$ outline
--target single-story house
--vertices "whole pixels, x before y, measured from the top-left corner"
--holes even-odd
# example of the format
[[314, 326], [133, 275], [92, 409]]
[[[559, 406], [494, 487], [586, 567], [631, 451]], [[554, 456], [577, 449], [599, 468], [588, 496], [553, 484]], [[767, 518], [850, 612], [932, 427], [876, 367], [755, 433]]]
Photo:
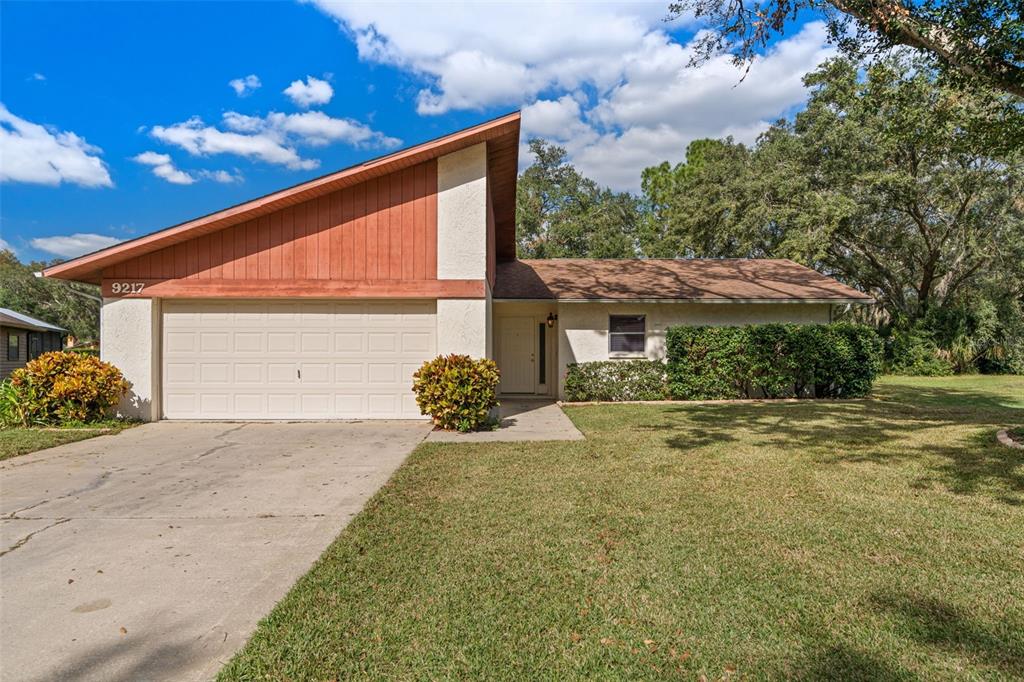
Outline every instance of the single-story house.
[[501, 394], [559, 396], [568, 363], [612, 358], [661, 357], [665, 328], [679, 324], [727, 324], [774, 321], [828, 322], [835, 306], [871, 300], [866, 295], [805, 267], [784, 260], [517, 260], [514, 228], [521, 115], [514, 113], [45, 269], [45, 276], [99, 284], [104, 298], [101, 321], [102, 357], [118, 366], [134, 386], [124, 413], [145, 419], [245, 419], [420, 418], [410, 387], [412, 374], [424, 361], [439, 354], [460, 353], [495, 359], [502, 373]]
[[13, 370], [24, 366], [29, 361], [46, 352], [61, 349], [68, 331], [60, 327], [7, 308], [0, 308], [0, 363], [0, 380], [6, 379]]

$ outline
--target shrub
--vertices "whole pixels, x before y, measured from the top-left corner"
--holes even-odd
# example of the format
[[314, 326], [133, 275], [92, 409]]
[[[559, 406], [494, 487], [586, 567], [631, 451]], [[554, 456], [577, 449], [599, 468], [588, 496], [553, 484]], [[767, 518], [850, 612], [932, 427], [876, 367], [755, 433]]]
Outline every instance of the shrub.
[[873, 382], [881, 369], [882, 343], [876, 332], [870, 327], [848, 323], [834, 323], [827, 325], [809, 325], [798, 330], [797, 334], [807, 336], [800, 345], [805, 351], [801, 358], [802, 371], [812, 375], [813, 396], [819, 398], [838, 398], [861, 397], [870, 394]]
[[891, 374], [925, 376], [944, 376], [953, 374], [953, 364], [941, 355], [937, 346], [927, 335], [916, 330], [896, 330], [885, 341], [885, 371]]
[[746, 380], [747, 368], [742, 362], [745, 336], [744, 327], [689, 327], [681, 326], [668, 328], [666, 337], [668, 361], [668, 388], [671, 396], [678, 399], [693, 400], [729, 399], [747, 396]]
[[490, 411], [497, 406], [496, 391], [500, 376], [497, 365], [490, 359], [474, 359], [467, 355], [440, 356], [424, 363], [414, 375], [413, 388], [421, 413], [431, 416], [435, 424], [444, 429], [465, 432], [477, 429], [488, 421]]
[[727, 327], [672, 327], [667, 331], [669, 393], [674, 398], [688, 400], [747, 398], [757, 395], [772, 398], [791, 396], [824, 398], [857, 397], [867, 395], [881, 367], [881, 343], [874, 330], [866, 326], [842, 323], [812, 325], [770, 324]]
[[600, 361], [569, 364], [565, 380], [565, 398], [570, 401], [609, 401], [662, 400], [667, 398], [666, 367], [663, 362], [655, 360], [642, 360]]
[[131, 386], [116, 367], [94, 357], [59, 351], [54, 351], [40, 356], [13, 372], [0, 391], [0, 416], [6, 423], [24, 426], [96, 421], [107, 417]]

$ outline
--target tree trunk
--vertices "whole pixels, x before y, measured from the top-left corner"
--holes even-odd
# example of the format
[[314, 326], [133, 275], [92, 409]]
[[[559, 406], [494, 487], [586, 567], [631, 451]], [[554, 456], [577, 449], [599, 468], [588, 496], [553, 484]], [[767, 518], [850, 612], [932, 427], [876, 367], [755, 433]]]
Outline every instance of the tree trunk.
[[972, 41], [958, 38], [954, 33], [939, 25], [915, 16], [898, 0], [827, 0], [841, 11], [854, 17], [896, 43], [931, 52], [947, 63], [965, 74], [988, 82], [998, 88], [1024, 99], [1024, 69], [989, 53]]

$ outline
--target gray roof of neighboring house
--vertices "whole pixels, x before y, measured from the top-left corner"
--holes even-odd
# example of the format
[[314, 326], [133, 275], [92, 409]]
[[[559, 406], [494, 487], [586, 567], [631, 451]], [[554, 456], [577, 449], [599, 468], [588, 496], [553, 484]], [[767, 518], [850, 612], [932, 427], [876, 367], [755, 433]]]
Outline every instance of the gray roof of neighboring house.
[[60, 327], [7, 308], [0, 308], [0, 325], [32, 330], [35, 331], [48, 331], [64, 332], [68, 331]]

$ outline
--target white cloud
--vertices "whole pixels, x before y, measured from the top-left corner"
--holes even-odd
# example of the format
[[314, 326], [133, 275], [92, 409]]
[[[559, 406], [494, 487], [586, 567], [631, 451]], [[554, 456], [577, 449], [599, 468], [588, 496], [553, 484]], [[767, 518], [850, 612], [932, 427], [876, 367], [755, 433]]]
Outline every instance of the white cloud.
[[137, 162], [144, 165], [150, 166], [154, 175], [165, 180], [169, 183], [183, 185], [190, 185], [196, 183], [196, 178], [186, 172], [175, 167], [170, 156], [151, 151], [146, 151], [132, 158]]
[[241, 78], [232, 79], [228, 84], [235, 92], [237, 96], [244, 97], [249, 95], [263, 85], [258, 77], [254, 73]]
[[17, 253], [13, 246], [8, 242], [2, 238], [0, 238], [0, 251], [10, 251], [13, 253]]
[[226, 184], [240, 182], [244, 180], [243, 176], [237, 170], [233, 173], [222, 169], [220, 170], [203, 170], [199, 171], [199, 175], [204, 178], [212, 180], [216, 182]]
[[307, 76], [306, 81], [298, 80], [292, 82], [283, 92], [297, 105], [303, 108], [308, 108], [313, 105], [322, 105], [327, 103], [332, 99], [334, 92], [330, 83], [312, 76]]
[[[294, 169], [311, 169], [319, 166], [319, 160], [302, 157], [297, 150], [298, 146], [319, 147], [335, 143], [341, 143], [361, 148], [392, 148], [401, 144], [401, 140], [388, 136], [352, 119], [332, 117], [318, 111], [289, 114], [272, 112], [263, 118], [230, 111], [222, 116], [222, 129], [206, 124], [198, 117], [170, 126], [154, 126], [151, 131], [152, 136], [160, 141], [180, 147], [195, 156], [230, 154]], [[237, 173], [233, 175], [223, 172], [208, 177], [221, 182], [237, 181], [240, 177]]]
[[237, 170], [233, 173], [225, 170], [202, 170], [187, 172], [176, 167], [169, 155], [151, 151], [147, 151], [134, 156], [133, 160], [141, 164], [151, 167], [153, 174], [173, 184], [190, 185], [201, 179], [206, 179], [221, 183], [233, 183], [242, 181], [243, 177]]
[[229, 154], [277, 165], [283, 165], [291, 169], [312, 169], [319, 166], [319, 161], [314, 159], [303, 159], [294, 148], [275, 134], [264, 132], [249, 134], [220, 130], [212, 126], [205, 125], [200, 118], [194, 117], [186, 121], [169, 126], [154, 126], [151, 130], [151, 136], [163, 142], [180, 147], [195, 156], [204, 156], [220, 154]]
[[70, 235], [35, 238], [30, 241], [30, 245], [34, 248], [64, 258], [71, 258], [114, 245], [122, 241], [121, 239], [93, 233], [77, 233]]
[[698, 69], [687, 67], [693, 50], [666, 31], [664, 2], [550, 3], [520, 4], [482, 3], [447, 6], [443, 13], [430, 4], [365, 3], [336, 0], [312, 0], [326, 13], [336, 19], [355, 43], [362, 60], [401, 68], [424, 83], [417, 97], [418, 112], [427, 116], [453, 110], [480, 110], [501, 106], [522, 107], [524, 136], [537, 135], [563, 144], [578, 167], [596, 180], [619, 189], [637, 190], [642, 168], [667, 160], [675, 163], [684, 157], [686, 145], [695, 138], [731, 136], [750, 143], [772, 122], [806, 100], [801, 78], [835, 52], [827, 46], [825, 28], [819, 23], [806, 24], [799, 33], [776, 44], [754, 64], [746, 78], [726, 57], [715, 58]]
[[28, 80], [33, 81], [37, 81], [39, 82], [46, 81], [46, 77], [43, 73], [35, 72], [29, 76]]
[[355, 42], [361, 59], [406, 69], [424, 77], [428, 84], [419, 94], [420, 113], [439, 113], [452, 109], [475, 109], [528, 102], [550, 86], [570, 90], [588, 82], [603, 90], [617, 82], [620, 70], [616, 63], [621, 55], [635, 48], [668, 13], [665, 2], [587, 3], [470, 3], [446, 5], [443, 12], [431, 3], [373, 3], [314, 0], [316, 5], [343, 24]]
[[338, 142], [360, 147], [392, 148], [401, 144], [401, 140], [375, 131], [368, 126], [352, 119], [331, 117], [319, 111], [313, 111], [294, 114], [287, 114], [272, 112], [264, 118], [243, 115], [236, 112], [227, 112], [224, 116], [224, 125], [236, 131], [250, 133], [266, 131], [282, 138], [292, 137], [309, 146], [323, 146]]
[[64, 182], [89, 187], [112, 187], [113, 183], [106, 165], [98, 156], [102, 151], [71, 131], [61, 131], [30, 122], [11, 113], [4, 105], [0, 102], [0, 182], [20, 182], [56, 186]]

